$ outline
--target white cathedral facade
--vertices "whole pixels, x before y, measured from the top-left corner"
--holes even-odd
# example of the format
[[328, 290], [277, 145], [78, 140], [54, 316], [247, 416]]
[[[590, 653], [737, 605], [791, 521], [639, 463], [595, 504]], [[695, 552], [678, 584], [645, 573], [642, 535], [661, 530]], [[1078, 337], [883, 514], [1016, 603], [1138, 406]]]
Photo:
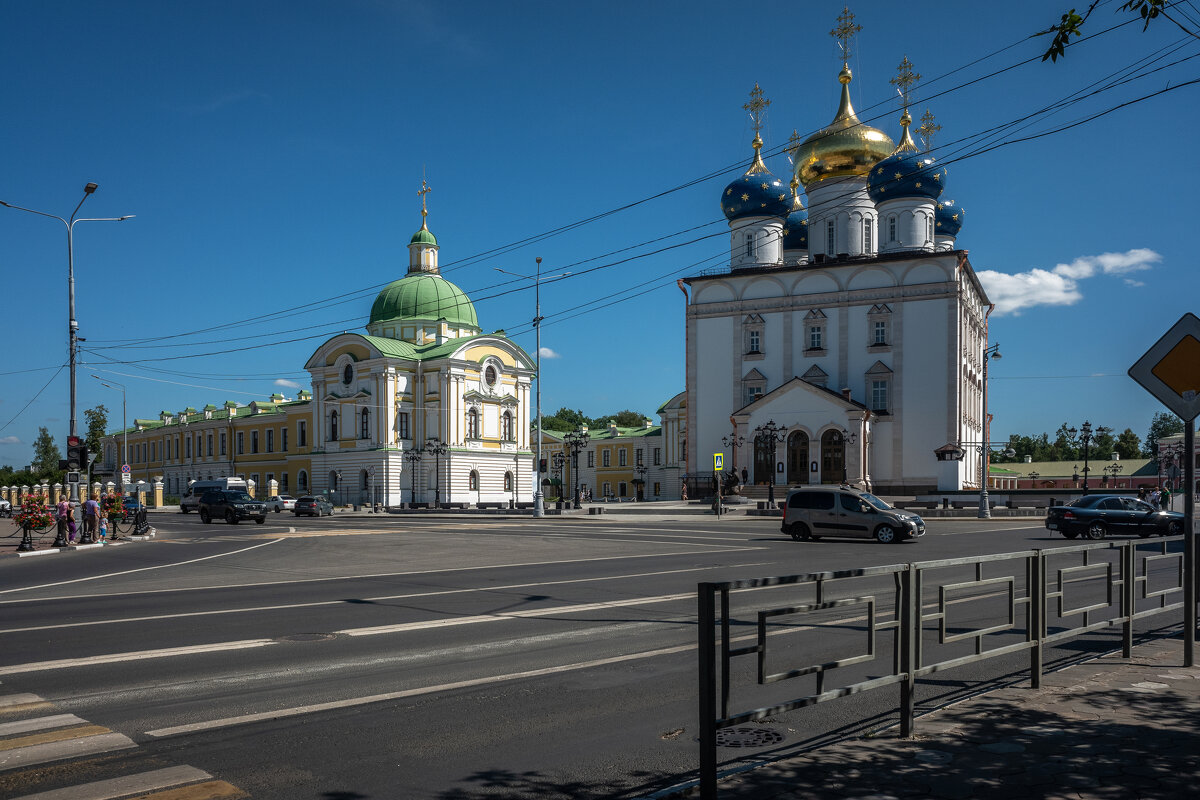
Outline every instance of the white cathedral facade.
[[[731, 229], [729, 272], [684, 279], [690, 290], [686, 321], [687, 472], [694, 477], [712, 473], [712, 454], [720, 453], [753, 483], [781, 486], [844, 482], [886, 494], [978, 487], [979, 458], [939, 461], [934, 452], [948, 443], [969, 447], [983, 438], [983, 362], [990, 302], [957, 238], [963, 219], [963, 209], [944, 196], [946, 173], [911, 139], [907, 91], [914, 78], [906, 58], [897, 81], [905, 100], [900, 143], [858, 119], [850, 100], [851, 73], [843, 61], [841, 101], [832, 123], [803, 141], [792, 135], [793, 174], [789, 185], [772, 175], [761, 158], [762, 93], [757, 86], [747, 107], [756, 128], [750, 169], [723, 190], [721, 204]], [[798, 191], [802, 184], [808, 203], [807, 210]]]

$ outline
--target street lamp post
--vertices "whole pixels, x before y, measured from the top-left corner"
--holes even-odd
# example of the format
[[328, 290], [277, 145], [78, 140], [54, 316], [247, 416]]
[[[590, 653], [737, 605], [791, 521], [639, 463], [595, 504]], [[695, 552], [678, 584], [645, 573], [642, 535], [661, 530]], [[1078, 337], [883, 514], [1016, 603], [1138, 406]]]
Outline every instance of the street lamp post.
[[770, 474], [768, 484], [768, 503], [773, 508], [775, 503], [774, 492], [776, 465], [776, 452], [777, 444], [786, 438], [786, 430], [776, 425], [772, 419], [766, 423], [758, 426], [754, 430], [754, 442], [757, 450], [763, 448], [767, 449], [770, 455]]
[[745, 437], [737, 434], [736, 425], [730, 434], [722, 437], [722, 444], [731, 449], [731, 461], [735, 475], [738, 468], [736, 453], [737, 455], [737, 449], [745, 443]]
[[1031, 471], [1028, 475], [1031, 481], [1031, 488], [1035, 489], [1037, 488], [1036, 483], [1038, 477], [1040, 477], [1040, 473], [1035, 471]]
[[988, 490], [990, 446], [989, 441], [990, 428], [988, 418], [987, 402], [988, 388], [988, 360], [1003, 358], [996, 344], [985, 347], [982, 354], [982, 446], [980, 450], [980, 492], [978, 512], [978, 518], [986, 519], [991, 517]]
[[436, 437], [429, 437], [425, 446], [425, 451], [435, 454], [435, 507], [440, 508], [440, 457], [446, 453], [448, 448], [445, 443], [441, 441]]
[[572, 468], [574, 485], [573, 498], [573, 509], [581, 509], [579, 490], [579, 453], [585, 449], [590, 439], [590, 434], [582, 430], [578, 430], [566, 434], [563, 438], [563, 442], [572, 454]]
[[[84, 188], [84, 195], [68, 220], [53, 214], [14, 205], [1, 200], [0, 204], [5, 207], [59, 220], [65, 227], [67, 235], [68, 255], [68, 277], [69, 353], [70, 412], [69, 431], [70, 437], [77, 437], [78, 433], [76, 407], [77, 409], [76, 374], [78, 329], [75, 311], [74, 273], [73, 268], [73, 228], [76, 223], [87, 221], [122, 221], [132, 218], [136, 215], [129, 215], [113, 218], [75, 218], [85, 201], [99, 187], [95, 182], [88, 182]], [[79, 502], [78, 483], [71, 483], [70, 487], [72, 504]]]
[[405, 452], [403, 458], [408, 463], [410, 472], [410, 508], [415, 507], [416, 499], [415, 491], [417, 466], [422, 460], [424, 451], [420, 448], [412, 448]]
[[1078, 431], [1073, 427], [1067, 429], [1067, 433], [1074, 442], [1077, 435], [1083, 449], [1083, 460], [1084, 460], [1082, 493], [1086, 496], [1089, 492], [1088, 477], [1090, 470], [1088, 465], [1089, 455], [1089, 445], [1093, 439], [1111, 432], [1110, 428], [1099, 426], [1093, 431], [1090, 421], [1085, 421]]
[[124, 472], [124, 466], [129, 464], [128, 455], [128, 434], [126, 418], [126, 390], [125, 385], [115, 381], [106, 382], [107, 379], [95, 374], [91, 376], [100, 381], [101, 385], [111, 389], [119, 388], [122, 394], [122, 424], [123, 442], [121, 482], [122, 488], [122, 495], [125, 495], [125, 487], [128, 474]]
[[854, 445], [857, 440], [857, 434], [843, 429], [842, 434], [843, 456], [842, 455], [843, 465], [842, 485], [847, 485], [848, 480], [847, 449], [846, 445]]
[[556, 503], [556, 507], [561, 511], [563, 503], [563, 470], [565, 462], [565, 454], [561, 451], [557, 451], [551, 456], [551, 461], [558, 483], [558, 497]]
[[540, 313], [540, 285], [543, 280], [555, 280], [566, 277], [569, 273], [543, 278], [540, 273], [541, 257], [535, 257], [536, 271], [534, 276], [524, 275], [497, 268], [496, 271], [533, 281], [535, 289], [535, 316], [532, 322], [536, 333], [535, 346], [536, 350], [535, 367], [537, 383], [536, 392], [537, 444], [534, 477], [534, 517], [539, 518], [545, 515], [543, 494], [541, 486], [542, 420], [540, 401], [541, 395], [540, 348], [540, 324], [542, 320]]
[[640, 496], [637, 498], [640, 502], [645, 500], [645, 476], [647, 472], [647, 466], [639, 461], [634, 468], [635, 473], [637, 477], [635, 482], [638, 484]]

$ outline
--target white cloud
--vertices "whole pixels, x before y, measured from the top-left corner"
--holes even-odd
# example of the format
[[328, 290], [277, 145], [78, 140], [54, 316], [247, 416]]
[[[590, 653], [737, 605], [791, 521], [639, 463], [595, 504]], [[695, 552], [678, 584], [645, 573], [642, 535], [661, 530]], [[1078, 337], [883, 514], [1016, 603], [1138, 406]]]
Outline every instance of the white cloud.
[[[1073, 305], [1084, 298], [1079, 283], [1100, 274], [1109, 275], [1125, 275], [1132, 272], [1147, 270], [1163, 259], [1161, 255], [1147, 248], [1136, 248], [1123, 253], [1105, 253], [1093, 256], [1082, 256], [1069, 263], [1061, 263], [1049, 270], [1036, 268], [1023, 273], [1011, 274], [990, 270], [981, 270], [978, 275], [989, 297], [995, 304], [995, 316], [1008, 314], [1017, 315], [1036, 306], [1056, 306]], [[1142, 282], [1126, 277], [1125, 284], [1132, 286], [1142, 286]]]
[[0, 445], [10, 445], [21, 444], [20, 439], [16, 436], [8, 436], [0, 438]]
[[539, 352], [541, 357], [551, 359], [558, 358], [562, 357], [558, 353], [552, 350], [551, 348], [543, 346]]
[[300, 388], [301, 384], [294, 381], [283, 379], [277, 379], [274, 383], [275, 386], [279, 387], [295, 389]]

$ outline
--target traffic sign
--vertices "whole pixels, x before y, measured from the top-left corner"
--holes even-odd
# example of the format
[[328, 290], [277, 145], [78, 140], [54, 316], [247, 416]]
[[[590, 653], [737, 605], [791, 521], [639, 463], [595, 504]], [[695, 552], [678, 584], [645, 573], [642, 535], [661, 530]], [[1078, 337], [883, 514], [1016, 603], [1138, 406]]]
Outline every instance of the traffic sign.
[[128, 463], [121, 466], [121, 472], [127, 475], [131, 473], [131, 467]]
[[723, 470], [723, 453], [714, 453], [713, 458], [714, 472], [719, 472]]
[[1189, 423], [1200, 414], [1200, 318], [1188, 312], [1127, 371], [1129, 375], [1179, 417]]

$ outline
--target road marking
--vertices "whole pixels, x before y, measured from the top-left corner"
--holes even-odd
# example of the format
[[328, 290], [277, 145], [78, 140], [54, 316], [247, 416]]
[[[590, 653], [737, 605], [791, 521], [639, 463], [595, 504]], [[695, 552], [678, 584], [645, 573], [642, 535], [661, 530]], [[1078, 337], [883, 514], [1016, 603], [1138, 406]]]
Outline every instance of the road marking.
[[60, 714], [0, 724], [0, 737], [33, 731], [79, 724], [84, 724], [86, 721], [72, 714]]
[[0, 742], [0, 752], [38, 745], [46, 744], [111, 733], [110, 729], [96, 725], [85, 725], [85, 726], [30, 733], [24, 736], [7, 739]]
[[[140, 793], [150, 792], [183, 784], [213, 778], [210, 774], [191, 766], [177, 766], [70, 787], [24, 796], [13, 800], [113, 800]], [[245, 797], [244, 793], [234, 794], [205, 794], [204, 797], [220, 798]], [[161, 795], [155, 794], [148, 797], [166, 799]], [[192, 795], [198, 800], [202, 795]]]
[[5, 590], [0, 590], [0, 594], [6, 594], [47, 588], [126, 575], [146, 571], [181, 566], [217, 558], [227, 557], [272, 544], [283, 540], [277, 539], [227, 553], [222, 553], [184, 561], [129, 570], [51, 583]]
[[0, 709], [13, 706], [20, 706], [41, 703], [44, 699], [34, 694], [25, 693], [0, 696]]
[[132, 748], [137, 746], [130, 738], [118, 733], [109, 733], [7, 750], [0, 750], [0, 770], [6, 770], [41, 764], [53, 761]]
[[[336, 576], [277, 581], [267, 581], [238, 584], [227, 584], [104, 593], [89, 595], [72, 595], [55, 598], [37, 598], [8, 600], [0, 601], [0, 605], [16, 603], [45, 602], [49, 599], [83, 599], [118, 595], [124, 597], [146, 594], [164, 594], [176, 592], [207, 591], [214, 589], [231, 589], [351, 580], [357, 581], [369, 579], [488, 570], [590, 563], [597, 562], [697, 555], [693, 549], [682, 551], [631, 555], [625, 554], [621, 555], [498, 564], [487, 564], [465, 567], [448, 567], [439, 569]], [[723, 553], [752, 552], [768, 549], [762, 546], [726, 547]], [[26, 587], [22, 589], [5, 591], [24, 591], [38, 587]], [[48, 588], [59, 584], [47, 584]]]
[[276, 643], [270, 639], [252, 639], [236, 641], [131, 652], [110, 654], [5, 666], [0, 666], [0, 675], [15, 674], [71, 667], [122, 662], [129, 661], [235, 650], [266, 646]]
[[[595, 577], [532, 582], [471, 588], [453, 589], [369, 597], [348, 601], [344, 599], [267, 606], [263, 605], [241, 608], [198, 611], [136, 617], [127, 617], [81, 622], [4, 629], [0, 629], [0, 635], [48, 630], [188, 618], [193, 617], [286, 610], [344, 605], [353, 602], [380, 602], [460, 594], [487, 593], [512, 590], [584, 583], [598, 583], [609, 581], [689, 573], [710, 570], [709, 566], [691, 568]], [[733, 565], [729, 568], [745, 568], [763, 566], [771, 562], [752, 563]]]

